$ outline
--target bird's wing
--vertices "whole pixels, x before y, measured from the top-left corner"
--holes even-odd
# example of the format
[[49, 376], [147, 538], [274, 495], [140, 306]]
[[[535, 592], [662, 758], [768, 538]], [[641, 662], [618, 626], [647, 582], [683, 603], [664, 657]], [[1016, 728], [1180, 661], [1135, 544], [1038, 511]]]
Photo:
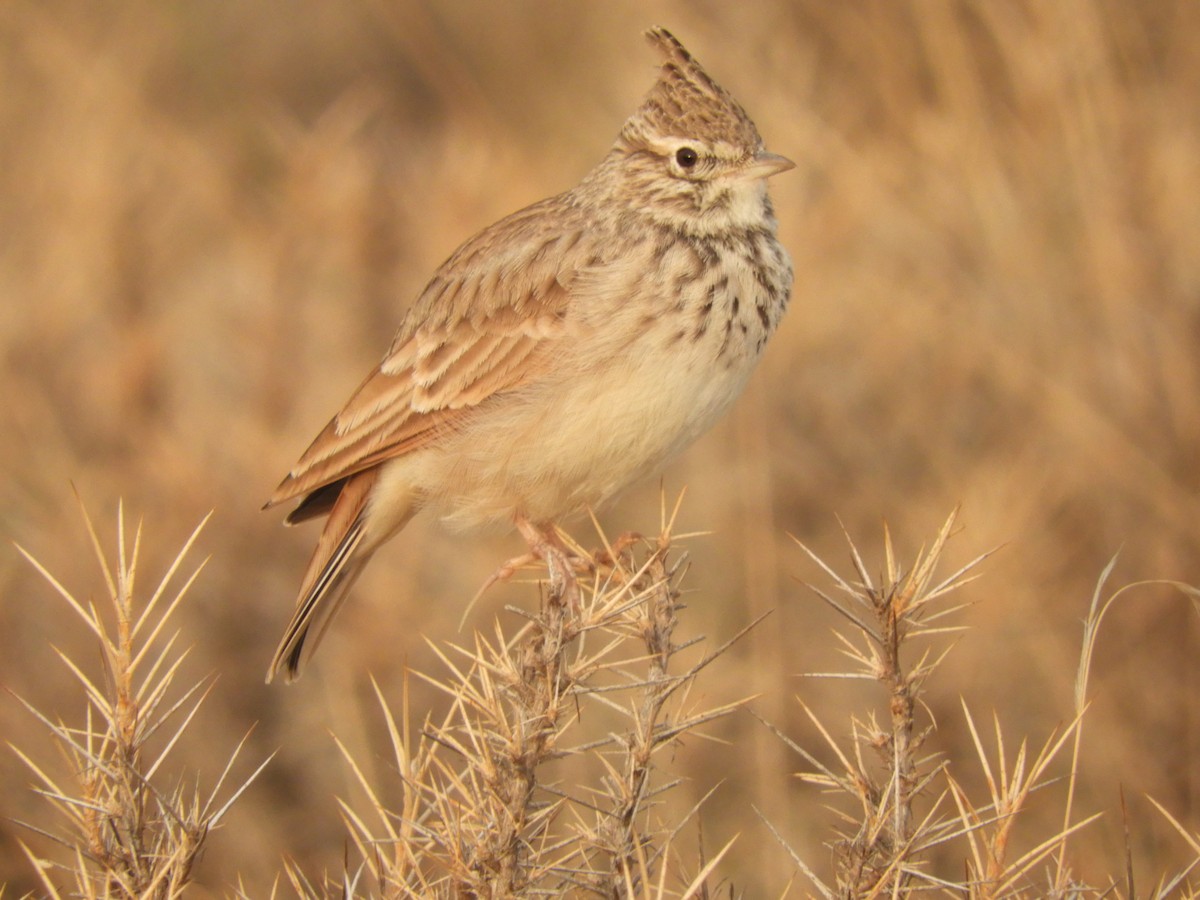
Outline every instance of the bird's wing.
[[457, 428], [484, 400], [537, 379], [554, 353], [550, 351], [567, 327], [565, 319], [573, 278], [589, 264], [577, 252], [583, 233], [567, 229], [548, 234], [538, 227], [537, 205], [498, 223], [466, 244], [444, 264], [413, 307], [380, 365], [367, 377], [338, 414], [324, 428], [272, 495], [266, 507], [308, 494], [365, 469], [424, 446], [448, 429]]

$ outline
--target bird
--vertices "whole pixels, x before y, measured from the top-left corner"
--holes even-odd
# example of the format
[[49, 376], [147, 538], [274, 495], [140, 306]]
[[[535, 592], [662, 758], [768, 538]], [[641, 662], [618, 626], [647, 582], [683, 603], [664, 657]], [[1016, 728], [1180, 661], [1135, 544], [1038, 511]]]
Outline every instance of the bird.
[[795, 167], [791, 159], [769, 152], [751, 118], [667, 29], [655, 26], [645, 36], [662, 59], [656, 81], [602, 160], [575, 187], [502, 218], [464, 242], [438, 269], [408, 310], [382, 359], [313, 441], [262, 508], [295, 501], [286, 525], [324, 517], [324, 526], [300, 584], [296, 608], [269, 667], [267, 680], [297, 678], [372, 555], [423, 509], [454, 531], [499, 525], [515, 526], [538, 558], [555, 552], [554, 526], [562, 519], [602, 506], [631, 484], [658, 471], [713, 424], [742, 391], [789, 302], [794, 274], [767, 191], [767, 178]]

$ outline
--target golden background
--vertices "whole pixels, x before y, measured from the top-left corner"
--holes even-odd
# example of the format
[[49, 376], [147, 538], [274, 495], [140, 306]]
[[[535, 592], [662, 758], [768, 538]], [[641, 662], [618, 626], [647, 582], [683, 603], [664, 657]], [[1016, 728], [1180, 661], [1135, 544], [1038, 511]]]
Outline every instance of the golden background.
[[[340, 869], [345, 839], [334, 798], [355, 793], [329, 732], [384, 767], [371, 674], [394, 695], [403, 665], [438, 669], [425, 640], [463, 640], [457, 620], [480, 582], [522, 545], [514, 535], [450, 536], [420, 518], [376, 559], [306, 677], [293, 688], [261, 683], [316, 532], [279, 528], [280, 515], [258, 509], [295, 458], [381, 354], [406, 306], [456, 244], [505, 213], [570, 186], [599, 160], [656, 75], [640, 33], [653, 23], [668, 26], [753, 116], [769, 147], [799, 164], [771, 182], [782, 238], [797, 268], [792, 308], [736, 411], [663, 474], [668, 496], [687, 486], [682, 528], [713, 533], [689, 542], [693, 562], [682, 632], [720, 643], [765, 609], [775, 614], [700, 679], [712, 704], [758, 693], [755, 709], [814, 750], [820, 747], [794, 696], [838, 723], [870, 690], [794, 676], [843, 666], [830, 630], [839, 623], [798, 581], [827, 582], [787, 536], [793, 533], [837, 565], [847, 558], [838, 516], [878, 570], [884, 520], [907, 560], [959, 503], [963, 528], [948, 551], [955, 565], [1001, 543], [956, 621], [968, 626], [929, 690], [937, 750], [973, 769], [958, 698], [1036, 744], [1069, 720], [1082, 617], [1104, 565], [1119, 551], [1111, 587], [1154, 577], [1200, 582], [1200, 5], [1191, 0], [690, 3], [154, 2], [87, 4], [6, 0], [0, 21], [0, 533], [27, 548], [82, 597], [102, 591], [70, 484], [112, 541], [117, 500], [145, 524], [143, 579], [149, 588], [202, 515], [216, 510], [198, 545], [211, 559], [181, 613], [190, 675], [220, 678], [177, 760], [215, 778], [230, 748], [252, 723], [251, 758], [280, 753], [214, 836], [196, 876], [215, 895], [242, 875], [251, 896], [265, 896], [285, 854], [312, 872]], [[1152, 794], [1194, 831], [1200, 827], [1200, 630], [1190, 604], [1164, 587], [1145, 587], [1116, 608], [1099, 641], [1082, 767], [1081, 813], [1107, 811], [1073, 846], [1080, 874], [1096, 882], [1124, 871], [1123, 788], [1135, 865], [1145, 883], [1186, 862], [1189, 852], [1143, 797]], [[793, 867], [750, 808], [757, 803], [817, 868], [828, 860], [829, 818], [819, 793], [790, 777], [801, 761], [744, 713], [712, 726], [717, 742], [690, 738], [668, 761], [687, 802], [724, 780], [703, 811], [706, 842], [743, 835], [722, 869], [749, 896], [781, 896]], [[80, 624], [10, 544], [0, 551], [0, 682], [54, 715], [78, 719], [83, 704], [50, 644], [91, 665], [96, 655]], [[610, 533], [658, 528], [659, 484], [643, 483], [600, 516]], [[40, 823], [45, 815], [17, 758], [0, 755], [0, 814]], [[17, 896], [35, 886], [15, 839], [39, 840], [10, 823], [0, 824], [0, 878]], [[32, 753], [46, 744], [31, 716], [10, 699], [0, 702], [0, 736]], [[485, 595], [466, 624], [485, 629], [506, 603], [530, 603], [531, 588], [512, 583]], [[569, 528], [594, 544], [590, 524]], [[418, 710], [438, 698], [418, 689]]]

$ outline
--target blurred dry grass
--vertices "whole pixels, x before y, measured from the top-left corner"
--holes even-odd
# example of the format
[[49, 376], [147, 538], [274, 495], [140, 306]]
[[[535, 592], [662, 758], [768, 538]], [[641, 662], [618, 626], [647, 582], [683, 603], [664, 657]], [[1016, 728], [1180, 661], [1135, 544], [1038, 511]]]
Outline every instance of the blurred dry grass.
[[[774, 624], [733, 649], [708, 689], [713, 706], [760, 691], [759, 711], [793, 735], [805, 732], [793, 693], [825, 709], [849, 702], [848, 690], [790, 677], [836, 666], [829, 615], [791, 580], [817, 577], [784, 535], [790, 530], [828, 559], [843, 555], [833, 513], [864, 543], [886, 517], [904, 557], [961, 501], [963, 558], [1007, 541], [970, 593], [972, 626], [929, 689], [944, 751], [974, 753], [957, 707], [959, 693], [1002, 711], [1009, 733], [1042, 735], [1071, 716], [1071, 685], [1085, 607], [1104, 564], [1120, 548], [1117, 582], [1156, 577], [1198, 581], [1196, 494], [1200, 478], [1200, 6], [1189, 0], [1022, 2], [809, 2], [609, 4], [322, 4], [71, 3], [8, 0], [0, 10], [0, 526], [85, 597], [93, 583], [67, 481], [73, 480], [101, 524], [120, 495], [151, 524], [142, 565], [161, 570], [201, 516], [216, 509], [201, 548], [214, 556], [181, 619], [195, 646], [188, 667], [221, 675], [204, 734], [178, 750], [203, 770], [255, 721], [255, 757], [283, 748], [197, 864], [198, 879], [218, 889], [241, 872], [260, 894], [286, 851], [311, 869], [340, 866], [343, 835], [334, 797], [354, 790], [328, 729], [361, 761], [386, 766], [368, 675], [397, 686], [403, 661], [434, 667], [421, 635], [453, 637], [466, 597], [516, 545], [511, 537], [451, 538], [418, 521], [374, 565], [310, 675], [294, 689], [265, 688], [261, 678], [310, 546], [257, 509], [277, 479], [386, 344], [404, 306], [458, 241], [506, 212], [569, 185], [600, 157], [654, 74], [638, 33], [655, 21], [671, 27], [755, 117], [770, 146], [801, 163], [774, 186], [783, 235], [798, 269], [793, 309], [736, 413], [667, 472], [667, 486], [691, 485], [682, 526], [716, 532], [693, 549], [689, 622], [718, 641], [771, 607]], [[1116, 610], [1099, 647], [1078, 808], [1111, 812], [1077, 844], [1083, 875], [1118, 871], [1124, 850], [1116, 794], [1127, 788], [1135, 865], [1157, 873], [1184, 848], [1141, 795], [1149, 791], [1195, 832], [1200, 822], [1200, 658], [1195, 613], [1167, 593], [1148, 589]], [[730, 770], [725, 746], [693, 740], [675, 761], [693, 801], [724, 777], [704, 822], [715, 848], [736, 831], [767, 842], [751, 802], [820, 859], [819, 800], [786, 777], [796, 762], [750, 717], [732, 717], [715, 730], [746, 764]], [[0, 554], [0, 679], [43, 709], [70, 713], [69, 674], [44, 666], [48, 642], [87, 658], [86, 636], [65, 629], [37, 577], [11, 550]], [[791, 870], [786, 854], [745, 844], [725, 861], [735, 884], [777, 895]], [[656, 526], [658, 492], [646, 484], [603, 515], [613, 530]], [[32, 818], [18, 761], [0, 756], [3, 814]], [[8, 830], [0, 831], [0, 884], [34, 889]], [[469, 624], [480, 625], [525, 590], [516, 585], [486, 597]], [[0, 735], [17, 735], [29, 725], [12, 703], [0, 705]]]

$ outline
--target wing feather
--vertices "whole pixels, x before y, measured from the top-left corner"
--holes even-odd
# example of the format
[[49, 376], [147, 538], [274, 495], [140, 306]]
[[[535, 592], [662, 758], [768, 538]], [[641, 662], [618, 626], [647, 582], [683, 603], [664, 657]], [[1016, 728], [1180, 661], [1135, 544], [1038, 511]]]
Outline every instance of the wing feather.
[[[519, 387], [541, 375], [566, 327], [571, 283], [588, 262], [573, 251], [582, 243], [573, 232], [550, 238], [532, 228], [539, 204], [498, 223], [462, 247], [433, 278], [405, 320], [381, 364], [360, 385], [339, 413], [327, 424], [273, 494], [267, 507], [302, 496], [383, 462], [425, 446], [450, 429], [459, 428], [485, 399]], [[493, 233], [498, 228], [510, 233], [501, 253], [483, 252], [502, 239]]]

